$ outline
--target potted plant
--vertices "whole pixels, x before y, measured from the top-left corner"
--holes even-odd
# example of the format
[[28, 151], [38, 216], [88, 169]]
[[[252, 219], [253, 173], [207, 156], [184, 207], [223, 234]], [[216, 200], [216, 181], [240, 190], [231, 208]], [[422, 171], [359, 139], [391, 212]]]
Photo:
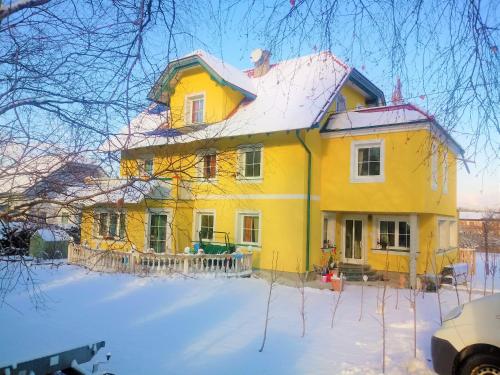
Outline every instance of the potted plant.
[[388, 241], [388, 236], [385, 234], [384, 234], [380, 236], [379, 244], [383, 250], [385, 250], [387, 249]]

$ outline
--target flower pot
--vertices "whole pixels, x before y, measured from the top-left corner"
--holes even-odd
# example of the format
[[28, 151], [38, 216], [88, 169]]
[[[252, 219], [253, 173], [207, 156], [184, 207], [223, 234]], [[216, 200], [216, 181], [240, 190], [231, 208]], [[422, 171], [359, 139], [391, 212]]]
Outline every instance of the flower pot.
[[332, 289], [335, 291], [339, 292], [343, 290], [343, 282], [342, 278], [336, 277], [334, 279], [333, 277], [331, 281], [332, 285]]

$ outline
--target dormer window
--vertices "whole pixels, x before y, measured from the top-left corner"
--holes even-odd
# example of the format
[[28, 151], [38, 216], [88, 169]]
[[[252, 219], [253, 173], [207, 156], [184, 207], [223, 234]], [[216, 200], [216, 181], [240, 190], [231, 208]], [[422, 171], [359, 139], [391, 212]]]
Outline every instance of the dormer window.
[[187, 96], [185, 106], [186, 104], [186, 124], [195, 124], [204, 123], [205, 121], [204, 117], [205, 113], [205, 94], [197, 94], [195, 95]]

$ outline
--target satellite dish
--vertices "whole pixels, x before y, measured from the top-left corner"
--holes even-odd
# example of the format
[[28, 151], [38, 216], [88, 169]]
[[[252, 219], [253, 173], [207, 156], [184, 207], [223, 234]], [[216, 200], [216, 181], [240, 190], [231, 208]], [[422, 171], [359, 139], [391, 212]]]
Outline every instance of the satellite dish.
[[256, 49], [251, 52], [251, 53], [250, 57], [253, 63], [256, 63], [262, 58], [263, 54], [263, 50], [259, 48]]

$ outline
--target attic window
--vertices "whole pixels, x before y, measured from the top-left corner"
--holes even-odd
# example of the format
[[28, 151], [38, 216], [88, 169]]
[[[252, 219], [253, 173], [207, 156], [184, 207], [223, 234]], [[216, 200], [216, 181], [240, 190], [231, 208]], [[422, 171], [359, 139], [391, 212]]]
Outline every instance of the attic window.
[[185, 105], [186, 107], [186, 124], [197, 124], [204, 122], [205, 103], [204, 105], [205, 98], [204, 94], [199, 94], [195, 95], [187, 96]]

